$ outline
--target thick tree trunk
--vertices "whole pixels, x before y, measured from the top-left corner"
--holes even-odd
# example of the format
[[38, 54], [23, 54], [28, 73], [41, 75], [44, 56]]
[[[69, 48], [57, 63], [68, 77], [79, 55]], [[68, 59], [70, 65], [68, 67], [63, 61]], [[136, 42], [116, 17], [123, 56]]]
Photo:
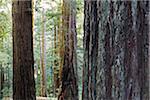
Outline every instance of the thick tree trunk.
[[13, 29], [13, 99], [16, 100], [35, 100], [36, 98], [35, 93], [35, 89], [34, 72], [33, 47], [33, 41], [32, 18], [32, 0], [14, 0], [12, 5]]
[[65, 35], [65, 42], [64, 40], [65, 45], [64, 56], [64, 61], [62, 73], [62, 90], [60, 96], [61, 100], [78, 100], [78, 94], [77, 77], [77, 70], [76, 53], [76, 41], [77, 43], [76, 36], [76, 28], [75, 11], [75, 1], [73, 0], [63, 0], [63, 31]]
[[[83, 99], [87, 100], [91, 100], [91, 98], [94, 100], [148, 100], [149, 93], [148, 88], [149, 81], [148, 80], [148, 49], [149, 43], [148, 38], [149, 16], [148, 12], [149, 8], [149, 2], [147, 1], [93, 1], [89, 1], [85, 0], [85, 12], [84, 35], [85, 63], [84, 67], [83, 90]], [[90, 19], [90, 15], [97, 19], [97, 24], [94, 29], [99, 28], [94, 34], [98, 34], [98, 41], [94, 41], [98, 44], [98, 50], [95, 51], [95, 48], [97, 49], [97, 44], [94, 48], [90, 48], [95, 44], [93, 42], [91, 46], [89, 42], [94, 40], [90, 38], [93, 33], [90, 25], [94, 22]], [[95, 77], [91, 72], [95, 72], [96, 74], [96, 81], [95, 79], [96, 84], [94, 88], [89, 85], [92, 83], [90, 77]], [[90, 62], [95, 59], [91, 57], [92, 55], [91, 51], [93, 51], [97, 52], [95, 57], [97, 58], [95, 62]], [[97, 5], [97, 17], [91, 12], [89, 12], [94, 10]], [[93, 66], [91, 68], [90, 64], [96, 65], [97, 72], [96, 73]], [[93, 92], [92, 89], [96, 90], [94, 99]], [[92, 5], [96, 2], [95, 6], [93, 8]]]

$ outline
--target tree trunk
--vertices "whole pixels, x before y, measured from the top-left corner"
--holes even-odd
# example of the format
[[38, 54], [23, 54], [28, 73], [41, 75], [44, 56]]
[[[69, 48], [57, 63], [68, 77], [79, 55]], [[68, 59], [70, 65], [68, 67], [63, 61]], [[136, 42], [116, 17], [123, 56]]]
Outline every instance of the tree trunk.
[[45, 36], [46, 29], [44, 28], [46, 28], [45, 23], [46, 19], [45, 21], [44, 12], [45, 12], [43, 7], [42, 16], [42, 45], [41, 54], [42, 52], [41, 59], [41, 71], [42, 75], [41, 86], [41, 96], [46, 97], [47, 96], [46, 89], [47, 88], [46, 83], [46, 52], [45, 39], [46, 39]]
[[[149, 1], [93, 1], [89, 1], [85, 0], [85, 10], [84, 33], [84, 46], [85, 52], [84, 57], [85, 61], [83, 77], [83, 100], [142, 100], [148, 100], [149, 93], [148, 88], [149, 81], [148, 80], [148, 49], [149, 45], [148, 36], [149, 12], [148, 13], [149, 5]], [[96, 34], [96, 38], [92, 38], [92, 34]], [[95, 59], [93, 56], [95, 51]], [[92, 86], [91, 84], [96, 84], [97, 84]], [[97, 75], [92, 74], [93, 72]], [[92, 79], [96, 81], [92, 81], [91, 81]], [[95, 11], [95, 13], [91, 12]], [[93, 21], [95, 18], [95, 22]], [[96, 24], [94, 27], [94, 23]], [[92, 46], [91, 44], [92, 41]]]
[[65, 35], [65, 44], [64, 57], [64, 61], [62, 73], [62, 89], [61, 94], [60, 96], [61, 100], [78, 100], [78, 94], [77, 77], [77, 70], [76, 53], [76, 41], [77, 43], [76, 36], [76, 28], [75, 11], [75, 0], [63, 0], [63, 31]]
[[[56, 59], [54, 61], [54, 67], [53, 65], [54, 69], [54, 86], [55, 90], [54, 88], [55, 92], [55, 97], [57, 95], [58, 91], [57, 91], [59, 87], [59, 81], [58, 77], [59, 73], [59, 61], [60, 60]], [[58, 34], [57, 27], [58, 26], [54, 25], [54, 50], [55, 48], [54, 53], [54, 57], [58, 57], [58, 52], [59, 54], [58, 49], [59, 51], [58, 46]]]
[[3, 97], [3, 91], [2, 91], [4, 87], [3, 84], [4, 86], [4, 69], [2, 65], [2, 63], [0, 63], [0, 68], [1, 66], [0, 71], [0, 99], [4, 98]]
[[13, 100], [35, 100], [36, 98], [35, 93], [35, 89], [34, 72], [34, 66], [33, 47], [33, 40], [32, 17], [32, 0], [23, 1], [18, 0], [14, 0], [12, 5], [13, 29]]

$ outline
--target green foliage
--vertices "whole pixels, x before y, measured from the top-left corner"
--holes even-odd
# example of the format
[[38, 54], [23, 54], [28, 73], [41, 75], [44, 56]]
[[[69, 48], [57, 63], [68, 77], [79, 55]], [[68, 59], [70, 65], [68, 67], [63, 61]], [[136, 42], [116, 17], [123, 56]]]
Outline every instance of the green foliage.
[[[3, 68], [4, 72], [4, 77], [5, 75], [4, 79], [5, 79], [3, 86], [4, 87], [2, 91], [1, 91], [3, 94], [3, 96], [11, 96], [12, 94], [12, 51], [11, 30], [12, 26], [11, 28], [11, 6], [9, 5], [11, 5], [10, 1], [12, 0], [0, 0], [0, 64], [1, 66], [0, 70], [2, 70]], [[0, 75], [2, 72], [0, 71]]]
[[0, 3], [0, 39], [6, 36], [6, 33], [7, 35], [10, 31], [11, 33], [11, 14], [10, 10], [11, 8], [10, 3], [9, 5], [10, 0], [6, 0], [5, 2], [5, 0], [1, 0]]

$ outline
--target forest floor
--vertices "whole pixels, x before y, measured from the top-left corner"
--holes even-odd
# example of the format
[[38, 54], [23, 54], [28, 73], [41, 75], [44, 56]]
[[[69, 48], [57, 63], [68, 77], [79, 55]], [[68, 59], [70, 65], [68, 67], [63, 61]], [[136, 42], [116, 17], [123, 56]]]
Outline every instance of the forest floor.
[[[36, 97], [36, 100], [57, 100], [57, 98], [47, 97]], [[3, 100], [14, 100], [12, 98], [8, 97], [4, 97]]]
[[[36, 97], [36, 100], [58, 100], [56, 97]], [[12, 97], [3, 97], [3, 99], [2, 100], [13, 100]], [[79, 100], [82, 100], [81, 96], [79, 97]], [[1, 99], [0, 100], [1, 100]]]

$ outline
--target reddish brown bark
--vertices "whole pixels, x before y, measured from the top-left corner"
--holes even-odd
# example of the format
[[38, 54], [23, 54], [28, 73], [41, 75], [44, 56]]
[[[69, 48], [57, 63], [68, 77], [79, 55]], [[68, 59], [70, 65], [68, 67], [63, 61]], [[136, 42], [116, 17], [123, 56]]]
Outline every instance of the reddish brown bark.
[[60, 96], [61, 99], [64, 100], [78, 100], [78, 93], [77, 76], [77, 70], [76, 53], [76, 41], [77, 43], [76, 36], [76, 27], [75, 10], [75, 1], [73, 0], [63, 0], [63, 25], [64, 41], [64, 56], [64, 60], [62, 72], [62, 90]]
[[34, 72], [34, 68], [33, 49], [33, 41], [32, 18], [32, 0], [20, 0], [14, 0], [12, 4], [12, 15], [13, 21], [13, 99], [16, 100], [34, 100], [36, 99], [35, 92]]
[[[84, 35], [84, 46], [85, 52], [84, 56], [85, 56], [84, 60], [85, 62], [83, 70], [83, 99], [86, 100], [144, 100], [148, 100], [149, 94], [149, 89], [148, 91], [149, 86], [148, 69], [149, 69], [148, 65], [148, 61], [149, 33], [148, 29], [149, 25], [149, 1], [99, 1], [85, 0], [85, 6]], [[94, 77], [95, 75], [90, 73], [95, 72], [94, 67], [90, 65], [96, 65], [96, 85], [94, 87], [91, 87], [92, 82], [91, 81], [91, 77]], [[98, 38], [96, 39], [91, 38], [93, 34], [92, 25], [94, 29], [98, 28], [99, 29], [93, 33]], [[94, 57], [98, 59], [93, 58], [91, 51], [96, 52]], [[95, 8], [95, 13], [91, 13]], [[93, 21], [92, 18], [98, 20]], [[94, 26], [94, 22], [98, 25]], [[93, 63], [92, 60], [97, 60]], [[94, 8], [93, 6], [94, 2], [95, 4]], [[96, 47], [91, 47], [94, 45]], [[97, 16], [94, 14], [97, 13]], [[92, 41], [92, 46], [91, 44]], [[98, 44], [98, 49], [97, 47]], [[95, 94], [94, 92], [95, 89]]]

